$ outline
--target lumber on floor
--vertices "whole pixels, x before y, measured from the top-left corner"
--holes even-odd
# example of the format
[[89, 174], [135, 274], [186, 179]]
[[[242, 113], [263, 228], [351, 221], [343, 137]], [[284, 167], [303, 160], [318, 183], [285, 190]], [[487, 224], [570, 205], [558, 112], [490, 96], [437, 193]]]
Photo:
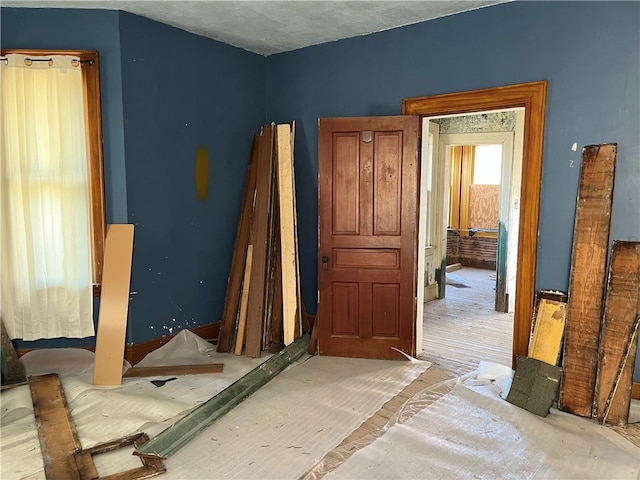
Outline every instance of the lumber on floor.
[[92, 480], [100, 478], [104, 480], [139, 480], [152, 477], [165, 471], [163, 463], [158, 459], [142, 459], [142, 467], [132, 469], [99, 478], [92, 456], [101, 453], [105, 453], [132, 444], [139, 447], [149, 438], [144, 434], [138, 434], [96, 446], [86, 450], [82, 450], [76, 429], [71, 417], [60, 380], [56, 373], [39, 376], [32, 376], [29, 380], [39, 440], [43, 457], [46, 480]]
[[638, 317], [640, 313], [640, 242], [614, 241], [605, 304], [605, 309], [599, 353], [595, 401], [594, 416], [601, 421], [616, 425], [627, 424], [632, 391], [634, 366], [638, 339]]
[[559, 399], [559, 408], [574, 414], [587, 417], [592, 417], [603, 302], [606, 271], [617, 147], [615, 143], [583, 147], [574, 234], [568, 302], [568, 312], [563, 353], [563, 373]]
[[137, 455], [165, 458], [182, 448], [192, 439], [218, 419], [223, 416], [298, 359], [307, 351], [309, 343], [309, 335], [304, 335], [293, 343], [229, 386], [160, 433], [136, 451]]
[[128, 369], [123, 375], [123, 377], [141, 377], [160, 376], [183, 375], [205, 374], [212, 373], [221, 373], [223, 370], [223, 363], [215, 363], [213, 364], [174, 365], [147, 367], [133, 367]]
[[258, 150], [258, 135], [254, 133], [250, 157], [245, 182], [240, 217], [237, 229], [233, 255], [229, 275], [217, 346], [217, 352], [228, 352], [232, 350], [234, 343], [233, 338], [235, 334], [240, 292], [249, 241], [253, 212], [256, 177], [256, 169]]
[[75, 427], [71, 419], [66, 401], [59, 378], [57, 374], [50, 374], [41, 376], [32, 376], [29, 381], [39, 439], [44, 462], [45, 475], [48, 480], [68, 480], [80, 478], [73, 455], [81, 447]]

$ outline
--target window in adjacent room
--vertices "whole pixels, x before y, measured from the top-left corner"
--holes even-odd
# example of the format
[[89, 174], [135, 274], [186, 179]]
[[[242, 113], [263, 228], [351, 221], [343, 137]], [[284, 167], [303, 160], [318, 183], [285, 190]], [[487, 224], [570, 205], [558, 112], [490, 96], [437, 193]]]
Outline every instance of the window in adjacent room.
[[481, 236], [497, 236], [501, 174], [502, 144], [494, 145], [474, 145], [452, 146], [450, 150], [450, 197], [449, 228], [466, 232], [472, 231]]
[[84, 337], [93, 335], [93, 290], [101, 284], [103, 248], [105, 228], [98, 52], [78, 51], [31, 51], [3, 50], [0, 65], [2, 72], [0, 88], [0, 227], [0, 313], [11, 337], [27, 340], [60, 337]]

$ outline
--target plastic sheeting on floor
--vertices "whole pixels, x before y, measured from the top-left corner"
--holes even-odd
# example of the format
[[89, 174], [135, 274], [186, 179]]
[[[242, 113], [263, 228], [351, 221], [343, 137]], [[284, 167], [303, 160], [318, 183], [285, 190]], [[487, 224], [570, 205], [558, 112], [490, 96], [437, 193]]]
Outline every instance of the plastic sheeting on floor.
[[[328, 357], [306, 357], [283, 372], [165, 461], [167, 472], [160, 477], [165, 479], [270, 478], [297, 478], [309, 469], [385, 403], [431, 365], [427, 362], [382, 361]], [[28, 375], [58, 373], [83, 448], [143, 431], [152, 437], [265, 360], [216, 353], [213, 345], [188, 332], [184, 331], [137, 365], [144, 366], [208, 363], [224, 363], [224, 373], [182, 376], [157, 389], [147, 378], [124, 378], [122, 386], [106, 387], [92, 385], [93, 353], [75, 349], [45, 350], [31, 352], [23, 357]], [[0, 433], [0, 451], [2, 455], [0, 479], [44, 479], [43, 466], [28, 385], [2, 392], [2, 429]], [[122, 471], [139, 465], [128, 450], [94, 458], [100, 475]]]
[[640, 464], [640, 449], [613, 431], [592, 421], [551, 409], [551, 414], [543, 419], [503, 400], [495, 386], [475, 386], [467, 387], [459, 383], [448, 393], [418, 412], [403, 423], [396, 423], [370, 445], [354, 453], [335, 469], [324, 474], [324, 479], [456, 479], [479, 478], [522, 479], [539, 478], [568, 479], [639, 478]]

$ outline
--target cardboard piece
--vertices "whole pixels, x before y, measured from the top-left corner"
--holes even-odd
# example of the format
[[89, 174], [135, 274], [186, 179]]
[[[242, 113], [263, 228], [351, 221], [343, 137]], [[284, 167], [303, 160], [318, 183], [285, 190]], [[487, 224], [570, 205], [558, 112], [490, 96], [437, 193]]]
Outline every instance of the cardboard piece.
[[100, 307], [96, 340], [95, 358], [93, 384], [98, 385], [121, 385], [124, 358], [125, 340], [129, 301], [134, 226], [130, 224], [121, 224], [108, 226], [105, 244], [105, 250]]

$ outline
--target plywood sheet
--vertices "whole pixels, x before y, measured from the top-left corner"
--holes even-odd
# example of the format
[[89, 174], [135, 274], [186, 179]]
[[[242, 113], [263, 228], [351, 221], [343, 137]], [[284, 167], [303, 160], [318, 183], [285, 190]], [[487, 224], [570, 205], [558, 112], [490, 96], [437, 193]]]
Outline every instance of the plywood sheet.
[[568, 304], [568, 313], [563, 354], [563, 376], [559, 400], [560, 409], [579, 415], [588, 417], [592, 415], [602, 314], [607, 261], [617, 146], [613, 144], [587, 146], [583, 148], [574, 233]]
[[538, 304], [537, 313], [532, 341], [529, 348], [529, 357], [553, 365], [557, 365], [560, 355], [566, 319], [567, 309], [566, 303], [541, 298]]
[[616, 241], [613, 245], [612, 258], [610, 267], [599, 357], [594, 416], [600, 420], [615, 425], [627, 424], [633, 383], [633, 373], [638, 341], [637, 318], [640, 313], [640, 242], [630, 242]]
[[130, 224], [109, 225], [105, 243], [105, 252], [97, 336], [96, 337], [95, 361], [93, 383], [97, 385], [121, 385], [124, 356], [127, 317], [128, 313], [134, 226]]

